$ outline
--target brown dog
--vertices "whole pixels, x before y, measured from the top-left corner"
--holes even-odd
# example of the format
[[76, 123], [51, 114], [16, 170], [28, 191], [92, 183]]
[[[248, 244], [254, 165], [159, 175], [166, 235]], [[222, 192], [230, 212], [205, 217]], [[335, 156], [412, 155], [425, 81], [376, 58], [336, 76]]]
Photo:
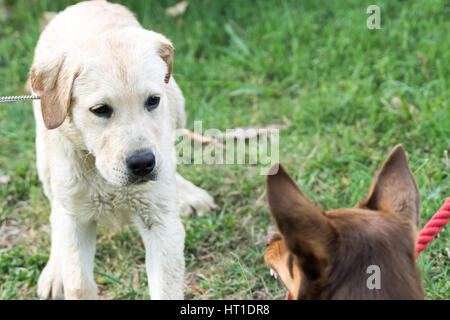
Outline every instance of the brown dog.
[[366, 200], [351, 208], [324, 211], [308, 200], [281, 166], [277, 174], [267, 177], [267, 193], [271, 211], [281, 234], [270, 235], [266, 242], [265, 260], [268, 266], [278, 274], [293, 299], [424, 299], [420, 275], [415, 262], [414, 253], [419, 215], [420, 199], [416, 183], [409, 168], [403, 146], [397, 145], [385, 161], [375, 180]]

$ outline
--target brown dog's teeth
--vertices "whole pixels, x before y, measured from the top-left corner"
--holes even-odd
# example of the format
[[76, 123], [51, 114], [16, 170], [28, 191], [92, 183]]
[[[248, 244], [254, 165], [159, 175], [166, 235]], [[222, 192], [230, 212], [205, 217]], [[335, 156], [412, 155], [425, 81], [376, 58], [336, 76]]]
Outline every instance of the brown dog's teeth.
[[277, 275], [278, 276], [276, 272], [271, 268], [270, 267], [270, 272], [271, 276], [272, 276], [276, 279], [277, 279]]

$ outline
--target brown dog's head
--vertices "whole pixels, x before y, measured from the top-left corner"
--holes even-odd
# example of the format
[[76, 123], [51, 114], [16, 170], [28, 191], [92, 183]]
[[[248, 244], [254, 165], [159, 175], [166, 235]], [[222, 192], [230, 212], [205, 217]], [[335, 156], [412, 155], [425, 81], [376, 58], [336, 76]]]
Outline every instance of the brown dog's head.
[[354, 208], [349, 208], [325, 211], [308, 200], [281, 166], [277, 174], [267, 177], [267, 193], [271, 211], [281, 234], [272, 235], [266, 242], [265, 260], [268, 266], [278, 274], [293, 299], [423, 299], [420, 275], [416, 266], [414, 254], [419, 213], [420, 200], [417, 186], [409, 168], [403, 147], [399, 145], [393, 150], [385, 161], [375, 180], [366, 200], [357, 204]]

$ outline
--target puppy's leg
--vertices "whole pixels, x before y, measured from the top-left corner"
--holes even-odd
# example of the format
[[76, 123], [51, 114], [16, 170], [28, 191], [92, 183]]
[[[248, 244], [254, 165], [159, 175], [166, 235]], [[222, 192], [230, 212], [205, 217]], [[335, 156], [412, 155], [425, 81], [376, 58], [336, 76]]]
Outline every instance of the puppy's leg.
[[56, 229], [58, 229], [58, 225], [54, 218], [56, 214], [52, 213], [50, 217], [51, 227], [51, 251], [49, 260], [46, 266], [43, 270], [39, 278], [38, 285], [38, 296], [42, 299], [64, 299], [64, 294], [61, 270], [60, 258], [59, 253], [59, 243], [57, 239], [57, 235], [60, 231]]
[[182, 177], [181, 175], [177, 173], [176, 178], [178, 198], [181, 212], [182, 215], [188, 215], [194, 211], [198, 216], [203, 216], [205, 212], [207, 212], [217, 207], [215, 203], [213, 198], [204, 190], [196, 186]]
[[65, 299], [97, 299], [97, 288], [93, 277], [93, 273], [95, 249], [96, 226], [94, 222], [88, 221], [80, 221], [76, 216], [72, 215], [60, 206], [55, 206], [52, 212], [51, 222], [52, 224], [52, 250], [50, 259], [39, 280], [38, 293], [42, 298], [48, 298], [51, 292], [52, 297], [59, 298], [63, 289]]
[[136, 224], [141, 234], [146, 251], [146, 269], [148, 278], [149, 292], [152, 300], [183, 299], [184, 295], [183, 291], [184, 287], [184, 244], [185, 232], [181, 220], [178, 215], [172, 215], [168, 213], [167, 216], [163, 214], [152, 220], [154, 222], [145, 222], [140, 218], [136, 218]]

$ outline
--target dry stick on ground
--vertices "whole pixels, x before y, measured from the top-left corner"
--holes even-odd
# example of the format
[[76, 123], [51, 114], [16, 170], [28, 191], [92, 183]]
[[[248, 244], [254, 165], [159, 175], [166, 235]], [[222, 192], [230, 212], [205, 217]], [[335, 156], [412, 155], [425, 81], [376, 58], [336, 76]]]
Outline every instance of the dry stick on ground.
[[[222, 140], [231, 139], [242, 139], [247, 140], [251, 138], [258, 137], [264, 134], [270, 133], [273, 130], [285, 130], [290, 126], [287, 124], [283, 124], [281, 125], [270, 125], [266, 127], [262, 128], [237, 128], [230, 130], [223, 134], [218, 137]], [[195, 133], [188, 129], [182, 129], [182, 134], [188, 137], [192, 140], [197, 141], [203, 144], [212, 144], [217, 146], [225, 150], [225, 145], [217, 139], [212, 137], [202, 135]]]
[[195, 133], [188, 129], [182, 129], [182, 134], [190, 138], [191, 140], [201, 142], [199, 143], [206, 144], [208, 143], [219, 146], [220, 148], [225, 149], [225, 146], [215, 138], [205, 136]]

